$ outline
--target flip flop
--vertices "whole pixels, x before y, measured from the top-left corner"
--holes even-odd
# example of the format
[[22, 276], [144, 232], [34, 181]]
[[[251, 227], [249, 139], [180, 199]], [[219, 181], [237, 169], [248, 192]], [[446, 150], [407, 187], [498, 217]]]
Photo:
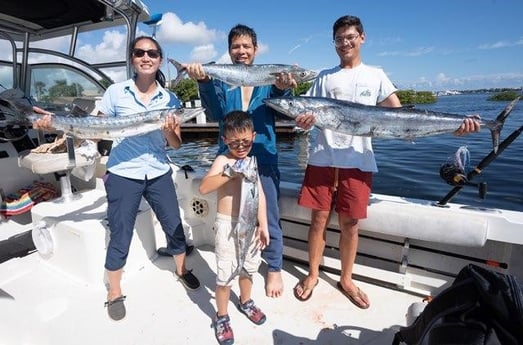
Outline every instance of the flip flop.
[[[314, 289], [318, 284], [319, 283], [319, 279], [317, 279], [316, 282], [312, 288], [308, 288], [304, 285], [305, 280], [300, 280], [293, 290], [295, 298], [302, 302], [308, 301], [311, 297], [313, 293]], [[298, 296], [297, 289], [298, 285], [303, 290], [302, 295], [299, 295]], [[308, 291], [310, 291], [309, 295], [304, 298], [301, 296]]]
[[340, 282], [337, 282], [337, 288], [355, 305], [359, 308], [364, 309], [365, 309], [369, 308], [370, 304], [366, 304], [364, 301], [363, 297], [367, 295], [365, 294], [358, 286], [356, 294], [351, 294], [343, 288]]

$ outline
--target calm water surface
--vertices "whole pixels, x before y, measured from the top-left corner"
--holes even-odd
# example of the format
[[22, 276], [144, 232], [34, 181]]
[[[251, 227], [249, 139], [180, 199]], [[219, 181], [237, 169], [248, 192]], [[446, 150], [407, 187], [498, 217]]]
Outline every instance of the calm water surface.
[[[384, 194], [397, 195], [409, 198], [419, 198], [437, 201], [443, 198], [452, 188], [439, 177], [439, 167], [453, 156], [460, 146], [466, 145], [470, 153], [470, 164], [473, 168], [492, 150], [490, 131], [484, 127], [481, 132], [462, 137], [458, 137], [448, 134], [418, 139], [414, 142], [385, 139], [373, 139], [373, 144], [378, 164], [379, 172], [374, 175], [373, 192]], [[485, 199], [479, 199], [477, 188], [466, 186], [451, 201], [492, 208], [502, 208], [523, 211], [523, 135], [521, 135], [495, 160], [480, 175], [475, 177], [471, 182], [486, 182], [488, 191]], [[484, 120], [494, 119], [508, 103], [487, 101], [488, 94], [471, 94], [439, 97], [438, 102], [430, 105], [419, 105], [418, 108], [461, 114], [480, 114]], [[280, 168], [283, 180], [301, 183], [307, 160], [308, 135], [289, 136], [283, 133], [278, 139]], [[171, 156], [176, 164], [181, 165], [189, 164], [194, 168], [206, 169], [211, 165], [217, 150], [216, 137], [204, 139], [193, 139], [185, 138], [185, 142], [179, 150], [172, 152]], [[501, 141], [523, 124], [523, 102], [519, 102], [507, 119], [501, 135]]]

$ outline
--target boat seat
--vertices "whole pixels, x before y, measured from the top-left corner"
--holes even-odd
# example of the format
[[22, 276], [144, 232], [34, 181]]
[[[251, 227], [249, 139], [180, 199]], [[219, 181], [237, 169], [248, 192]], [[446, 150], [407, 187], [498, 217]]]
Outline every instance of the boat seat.
[[54, 173], [59, 177], [61, 189], [61, 197], [60, 201], [67, 202], [79, 198], [80, 194], [76, 195], [72, 193], [71, 174], [74, 168], [76, 172], [85, 171], [85, 176], [79, 176], [85, 180], [90, 180], [89, 172], [77, 168], [93, 167], [91, 177], [94, 172], [95, 159], [99, 157], [98, 151], [93, 155], [78, 154], [80, 151], [80, 147], [75, 149], [73, 137], [67, 136], [66, 139], [67, 152], [63, 153], [41, 153], [31, 152], [30, 150], [22, 152], [19, 156], [18, 161], [19, 166], [29, 169], [36, 174], [45, 174]]

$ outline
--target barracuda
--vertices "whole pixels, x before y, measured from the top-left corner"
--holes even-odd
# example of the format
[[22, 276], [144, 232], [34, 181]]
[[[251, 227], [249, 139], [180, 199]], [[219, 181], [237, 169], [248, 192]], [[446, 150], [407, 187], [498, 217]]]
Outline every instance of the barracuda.
[[[281, 73], [292, 73], [293, 76], [297, 83], [309, 81], [317, 77], [317, 72], [299, 67], [295, 65], [275, 64], [255, 64], [251, 65], [239, 64], [220, 64], [211, 63], [202, 65], [206, 74], [212, 77], [223, 81], [228, 84], [236, 87], [241, 86], [257, 86], [274, 84], [277, 76]], [[168, 61], [175, 66], [178, 74], [173, 84], [176, 85], [183, 79], [185, 70], [180, 63], [172, 59]]]
[[[295, 97], [277, 97], [264, 100], [266, 105], [289, 117], [294, 118], [301, 114], [311, 114], [315, 116], [315, 125], [323, 129], [327, 129], [352, 135], [383, 138], [400, 138], [411, 140], [417, 138], [455, 132], [463, 122], [463, 115], [440, 112], [403, 107], [399, 108], [392, 108], [364, 105], [347, 101], [321, 97], [311, 97], [297, 96]], [[505, 120], [518, 100], [519, 96], [503, 110], [495, 120], [489, 121], [481, 121], [481, 125], [488, 128], [491, 132], [494, 151], [496, 153], [499, 143], [499, 136]]]

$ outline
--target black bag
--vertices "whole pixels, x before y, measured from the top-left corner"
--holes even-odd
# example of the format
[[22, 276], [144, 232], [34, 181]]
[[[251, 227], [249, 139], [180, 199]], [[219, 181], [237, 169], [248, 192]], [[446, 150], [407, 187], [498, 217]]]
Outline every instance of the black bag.
[[33, 242], [32, 237], [31, 231], [28, 231], [12, 236], [5, 240], [0, 241], [0, 264], [13, 258], [26, 256], [36, 251], [36, 248]]
[[403, 327], [396, 333], [392, 345], [398, 345], [402, 342], [411, 345], [438, 345], [463, 344], [486, 345], [514, 345], [523, 344], [523, 285], [513, 276], [496, 272], [471, 264], [461, 270], [452, 285], [436, 296], [425, 308], [411, 326]]

